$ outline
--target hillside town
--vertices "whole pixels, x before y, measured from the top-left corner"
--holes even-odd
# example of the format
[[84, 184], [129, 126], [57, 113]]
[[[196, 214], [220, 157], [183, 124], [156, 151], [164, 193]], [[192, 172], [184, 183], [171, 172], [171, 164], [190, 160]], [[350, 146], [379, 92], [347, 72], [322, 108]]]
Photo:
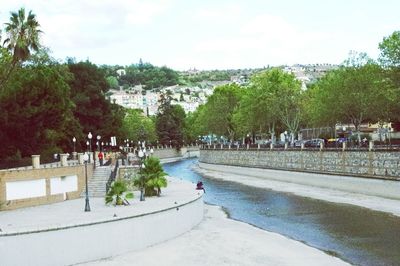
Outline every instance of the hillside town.
[[[193, 112], [197, 109], [199, 105], [206, 103], [207, 97], [211, 95], [215, 87], [231, 83], [235, 83], [239, 85], [245, 85], [249, 84], [251, 75], [270, 68], [270, 66], [260, 69], [226, 70], [226, 76], [224, 80], [211, 80], [202, 80], [189, 85], [176, 85], [168, 86], [146, 90], [144, 85], [137, 85], [126, 88], [119, 86], [119, 89], [111, 89], [109, 92], [109, 100], [113, 103], [120, 105], [126, 108], [143, 110], [143, 113], [147, 115], [155, 115], [157, 112], [161, 95], [166, 94], [172, 97], [172, 104], [181, 106], [186, 113]], [[288, 73], [292, 73], [302, 84], [302, 89], [306, 90], [308, 85], [316, 81], [324, 75], [330, 70], [338, 68], [338, 65], [326, 64], [312, 64], [308, 65], [296, 64], [291, 66], [279, 66], [279, 68]], [[206, 72], [195, 69], [192, 69], [178, 73], [182, 76], [186, 78], [196, 79]], [[120, 77], [126, 74], [125, 69], [118, 69], [116, 72]]]

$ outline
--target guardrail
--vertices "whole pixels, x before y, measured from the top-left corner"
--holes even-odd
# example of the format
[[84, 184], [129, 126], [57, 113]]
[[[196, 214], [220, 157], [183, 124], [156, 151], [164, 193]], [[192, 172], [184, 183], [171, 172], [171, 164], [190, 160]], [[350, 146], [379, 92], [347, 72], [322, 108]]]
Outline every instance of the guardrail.
[[378, 145], [374, 145], [370, 146], [364, 145], [360, 146], [352, 144], [346, 143], [348, 145], [342, 146], [329, 146], [324, 146], [320, 147], [316, 146], [303, 146], [305, 147], [298, 146], [294, 146], [278, 144], [273, 145], [267, 144], [230, 145], [216, 144], [204, 144], [200, 145], [200, 149], [207, 150], [205, 149], [218, 150], [278, 150], [282, 150], [291, 151], [289, 150], [297, 151], [301, 150], [310, 151], [317, 151], [321, 150], [328, 151], [381, 151], [400, 151], [400, 145], [396, 144]]

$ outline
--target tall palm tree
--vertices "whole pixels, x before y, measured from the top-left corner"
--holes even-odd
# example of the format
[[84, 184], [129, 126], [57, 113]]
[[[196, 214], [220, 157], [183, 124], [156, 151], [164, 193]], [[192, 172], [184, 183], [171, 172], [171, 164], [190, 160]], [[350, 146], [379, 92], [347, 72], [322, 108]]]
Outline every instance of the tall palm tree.
[[39, 35], [41, 32], [39, 29], [40, 25], [36, 19], [36, 15], [29, 11], [27, 16], [24, 8], [20, 8], [17, 12], [11, 12], [10, 22], [5, 24], [5, 33], [7, 37], [4, 41], [4, 45], [8, 50], [12, 52], [12, 62], [10, 67], [4, 76], [0, 81], [1, 86], [9, 77], [18, 62], [22, 62], [27, 60], [30, 56], [32, 51], [38, 51], [40, 46], [39, 41]]

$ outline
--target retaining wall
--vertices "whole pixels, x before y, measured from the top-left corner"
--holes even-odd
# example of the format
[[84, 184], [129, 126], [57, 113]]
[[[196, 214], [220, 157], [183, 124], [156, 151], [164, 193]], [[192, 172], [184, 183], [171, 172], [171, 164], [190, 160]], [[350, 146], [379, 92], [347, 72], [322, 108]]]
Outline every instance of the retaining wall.
[[205, 163], [252, 167], [287, 170], [300, 171], [319, 173], [326, 173], [378, 178], [393, 180], [400, 180], [400, 151], [332, 151], [324, 150], [320, 151], [302, 150], [297, 151], [289, 150], [232, 150], [202, 149], [200, 153], [199, 161]]
[[[57, 265], [70, 265], [109, 257], [144, 248], [176, 237], [188, 231], [201, 222], [204, 210], [202, 195], [185, 203], [177, 205], [171, 204], [172, 206], [163, 210], [122, 218], [114, 218], [110, 217], [108, 221], [95, 222], [87, 224], [46, 230], [35, 232], [20, 233], [13, 235], [0, 235], [0, 264], [9, 266], [32, 265], [50, 266]], [[160, 263], [161, 258], [155, 258], [155, 264]]]
[[309, 186], [312, 186], [349, 192], [392, 199], [400, 200], [400, 181], [368, 178], [362, 178], [350, 176], [331, 175], [289, 171], [276, 170], [255, 168], [232, 166], [212, 164], [203, 163], [199, 163], [199, 167], [203, 169], [233, 174], [237, 177], [237, 181], [240, 182], [241, 176], [250, 176], [268, 180], [274, 180], [283, 182], [287, 182]]
[[[34, 206], [44, 204], [48, 204], [63, 201], [69, 199], [74, 199], [79, 198], [85, 183], [85, 165], [75, 165], [73, 166], [57, 167], [33, 169], [13, 169], [0, 171], [0, 210], [9, 210], [24, 207]], [[93, 169], [93, 164], [88, 164], [87, 169], [89, 179], [92, 175]]]

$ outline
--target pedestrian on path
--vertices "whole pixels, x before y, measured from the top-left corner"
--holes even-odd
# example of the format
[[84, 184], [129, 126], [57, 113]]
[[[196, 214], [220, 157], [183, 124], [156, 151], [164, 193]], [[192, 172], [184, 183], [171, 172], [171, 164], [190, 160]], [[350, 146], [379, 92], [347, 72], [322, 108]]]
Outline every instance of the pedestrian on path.
[[104, 156], [102, 152], [100, 151], [98, 155], [99, 163], [100, 161], [100, 166], [103, 166], [103, 160]]

